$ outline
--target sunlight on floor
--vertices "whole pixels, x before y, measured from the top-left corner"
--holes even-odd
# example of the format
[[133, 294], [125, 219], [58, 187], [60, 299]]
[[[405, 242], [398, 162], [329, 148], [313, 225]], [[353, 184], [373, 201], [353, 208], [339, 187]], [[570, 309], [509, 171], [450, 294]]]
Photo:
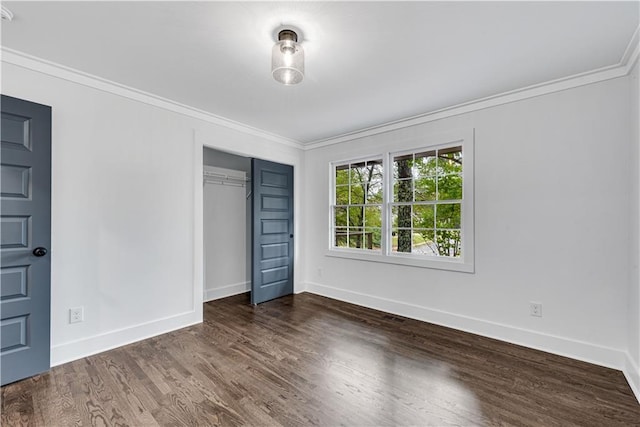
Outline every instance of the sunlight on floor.
[[[378, 416], [382, 419], [390, 419], [392, 424], [399, 425], [417, 424], [442, 425], [447, 424], [478, 425], [478, 421], [484, 419], [479, 402], [474, 393], [459, 378], [454, 368], [424, 352], [424, 358], [408, 357], [393, 351], [386, 334], [372, 335], [370, 327], [364, 328], [357, 324], [351, 322], [348, 327], [342, 326], [351, 335], [350, 339], [337, 342], [329, 348], [325, 374], [318, 381], [318, 386], [331, 390], [337, 406], [349, 407], [352, 411], [363, 414], [363, 419]], [[360, 332], [367, 340], [357, 337]]]

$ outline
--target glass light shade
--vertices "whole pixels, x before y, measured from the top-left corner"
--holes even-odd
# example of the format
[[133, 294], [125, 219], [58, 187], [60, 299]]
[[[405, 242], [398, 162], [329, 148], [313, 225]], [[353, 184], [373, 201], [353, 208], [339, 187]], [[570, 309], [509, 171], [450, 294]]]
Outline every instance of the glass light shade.
[[300, 83], [304, 77], [304, 50], [298, 43], [292, 40], [279, 40], [274, 46], [272, 50], [272, 74], [275, 80], [286, 85], [292, 85]]

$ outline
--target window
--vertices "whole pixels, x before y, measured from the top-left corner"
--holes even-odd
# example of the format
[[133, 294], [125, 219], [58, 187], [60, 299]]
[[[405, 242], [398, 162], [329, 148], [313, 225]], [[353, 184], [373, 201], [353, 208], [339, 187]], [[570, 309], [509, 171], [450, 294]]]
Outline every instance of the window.
[[393, 203], [391, 203], [392, 231], [392, 252], [411, 253], [459, 258], [461, 254], [461, 228], [463, 181], [463, 163], [462, 146], [440, 148], [427, 151], [398, 154], [393, 156]]
[[373, 250], [377, 251], [381, 250], [383, 187], [382, 158], [335, 165], [335, 199], [333, 205], [333, 243], [335, 247]]
[[331, 207], [331, 243], [328, 255], [425, 267], [441, 268], [469, 272], [473, 271], [473, 155], [472, 132], [426, 139], [422, 148], [395, 152], [351, 161], [337, 162], [331, 165], [333, 177]]

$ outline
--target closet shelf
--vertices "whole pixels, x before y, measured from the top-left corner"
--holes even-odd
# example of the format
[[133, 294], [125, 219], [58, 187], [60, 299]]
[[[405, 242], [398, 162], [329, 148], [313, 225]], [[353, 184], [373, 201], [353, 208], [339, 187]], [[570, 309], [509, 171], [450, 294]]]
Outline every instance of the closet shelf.
[[209, 183], [221, 185], [226, 185], [245, 186], [247, 182], [250, 182], [250, 179], [238, 176], [229, 175], [220, 173], [204, 171], [203, 176], [204, 183]]

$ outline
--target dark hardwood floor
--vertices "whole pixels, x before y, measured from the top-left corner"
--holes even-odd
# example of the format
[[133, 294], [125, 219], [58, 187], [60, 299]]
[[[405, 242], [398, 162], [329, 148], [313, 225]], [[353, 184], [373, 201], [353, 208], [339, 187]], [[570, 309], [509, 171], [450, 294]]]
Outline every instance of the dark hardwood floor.
[[295, 426], [382, 425], [490, 426], [497, 425], [575, 426], [640, 426], [640, 408], [621, 372], [545, 353], [308, 294], [299, 294], [251, 307], [245, 294], [205, 304], [205, 323], [55, 367], [48, 373], [2, 387], [2, 426], [23, 425], [67, 426], [72, 425], [253, 425], [258, 426], [287, 425]]

